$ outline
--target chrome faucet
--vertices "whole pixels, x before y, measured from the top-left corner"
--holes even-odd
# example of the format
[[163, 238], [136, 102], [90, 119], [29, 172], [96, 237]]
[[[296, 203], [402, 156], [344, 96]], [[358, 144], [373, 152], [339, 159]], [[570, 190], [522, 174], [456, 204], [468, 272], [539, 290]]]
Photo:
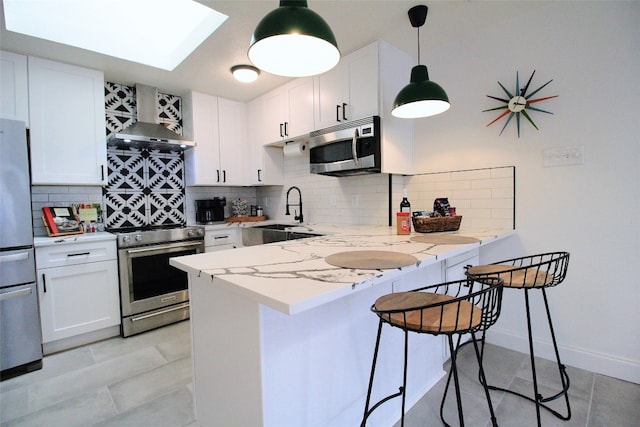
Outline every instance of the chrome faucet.
[[[298, 214], [297, 216], [295, 210], [294, 213], [294, 219], [300, 221], [298, 222], [303, 223], [302, 203], [302, 199], [301, 192], [299, 188], [295, 186], [291, 186], [288, 190], [286, 194], [286, 210], [285, 215], [290, 215], [290, 209], [289, 211], [290, 206], [299, 206], [300, 212], [299, 217]], [[290, 204], [289, 201], [289, 193], [294, 189], [298, 191], [299, 197], [298, 204]]]

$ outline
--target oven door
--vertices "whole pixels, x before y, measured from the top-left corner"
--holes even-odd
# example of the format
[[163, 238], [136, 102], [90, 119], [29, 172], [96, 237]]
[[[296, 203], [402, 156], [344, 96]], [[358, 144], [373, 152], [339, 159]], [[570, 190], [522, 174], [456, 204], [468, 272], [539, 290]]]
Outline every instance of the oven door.
[[169, 258], [178, 256], [189, 255], [204, 252], [204, 241], [191, 241], [132, 248], [124, 248], [119, 250], [119, 267], [121, 294], [122, 316], [128, 316], [188, 301], [188, 282], [187, 273], [169, 265]]

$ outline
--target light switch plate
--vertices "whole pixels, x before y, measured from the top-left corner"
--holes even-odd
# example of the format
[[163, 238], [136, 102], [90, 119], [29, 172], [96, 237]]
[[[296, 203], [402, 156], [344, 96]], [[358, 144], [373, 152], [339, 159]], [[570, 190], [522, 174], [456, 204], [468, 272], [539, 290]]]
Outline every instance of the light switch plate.
[[552, 148], [543, 150], [543, 165], [546, 167], [551, 167], [584, 164], [584, 145], [578, 146], [571, 146]]

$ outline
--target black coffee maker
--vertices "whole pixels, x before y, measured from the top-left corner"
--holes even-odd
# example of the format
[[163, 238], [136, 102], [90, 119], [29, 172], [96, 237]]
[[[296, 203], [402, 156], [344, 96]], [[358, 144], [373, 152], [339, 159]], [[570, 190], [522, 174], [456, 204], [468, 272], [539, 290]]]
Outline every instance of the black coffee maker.
[[199, 224], [209, 224], [220, 221], [224, 221], [224, 208], [226, 205], [226, 197], [215, 197], [212, 199], [196, 200], [196, 222]]

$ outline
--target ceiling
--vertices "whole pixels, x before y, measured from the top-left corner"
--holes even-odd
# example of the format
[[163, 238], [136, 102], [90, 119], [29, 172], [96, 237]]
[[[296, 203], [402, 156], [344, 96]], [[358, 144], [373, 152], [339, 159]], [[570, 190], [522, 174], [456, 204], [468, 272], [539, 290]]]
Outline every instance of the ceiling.
[[[244, 102], [286, 82], [288, 78], [262, 73], [257, 82], [249, 84], [236, 82], [229, 71], [233, 65], [248, 64], [247, 51], [252, 32], [262, 17], [278, 6], [279, 0], [246, 1], [242, 0], [223, 1], [211, 0], [196, 0], [229, 16], [226, 22], [175, 69], [170, 72], [73, 47], [11, 32], [5, 30], [3, 8], [0, 41], [2, 50], [42, 57], [67, 63], [103, 70], [107, 81], [126, 84], [140, 83], [158, 87], [161, 92], [182, 95], [190, 89]], [[428, 4], [429, 10], [426, 24], [420, 31], [422, 62], [428, 65], [432, 58], [424, 60], [429, 48], [467, 35], [482, 28], [525, 12], [544, 3], [535, 1], [499, 2], [484, 0], [455, 0], [422, 2], [414, 0], [393, 0], [379, 1], [357, 0], [308, 0], [309, 7], [323, 17], [332, 27], [342, 54], [347, 54], [379, 38], [384, 39], [416, 57], [417, 47], [417, 34], [408, 21], [407, 11], [416, 4]], [[114, 24], [114, 32], [120, 26], [136, 20], [123, 12], [123, 20]], [[162, 44], [162, 37], [170, 37], [171, 28], [158, 32], [158, 42]], [[175, 25], [189, 25], [178, 21]]]

